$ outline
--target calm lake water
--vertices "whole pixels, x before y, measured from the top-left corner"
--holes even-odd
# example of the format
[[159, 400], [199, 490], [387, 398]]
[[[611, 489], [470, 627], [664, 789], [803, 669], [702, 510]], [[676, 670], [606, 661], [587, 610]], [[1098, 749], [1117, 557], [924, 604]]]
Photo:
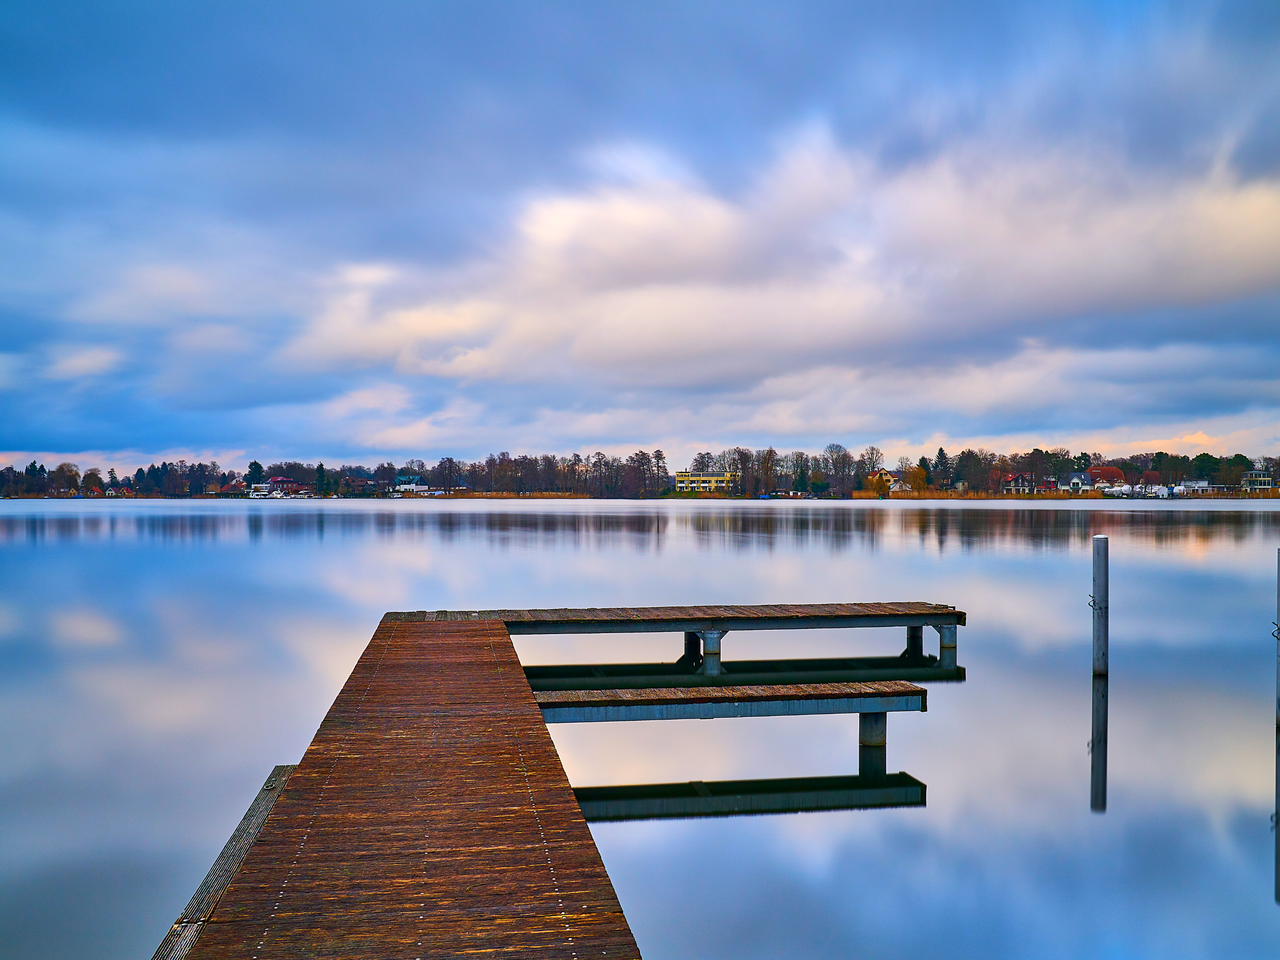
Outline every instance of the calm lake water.
[[[0, 504], [0, 947], [7, 958], [148, 957], [202, 877], [274, 763], [297, 762], [384, 611], [406, 609], [902, 600], [950, 603], [969, 613], [958, 643], [968, 682], [931, 686], [928, 713], [890, 716], [888, 765], [928, 784], [927, 807], [592, 826], [592, 830], [645, 958], [722, 957], [1280, 957], [1273, 860], [1276, 555], [1280, 514], [1224, 502], [1200, 506], [1108, 503], [1090, 511], [997, 504], [959, 509], [916, 504], [529, 502], [7, 502]], [[552, 734], [574, 785], [856, 773], [858, 718], [849, 716], [552, 726]], [[1112, 621], [1108, 811], [1090, 813], [1090, 541], [1093, 533], [1110, 534]], [[727, 635], [724, 657], [898, 652], [903, 630]], [[683, 643], [675, 636], [526, 639], [516, 644], [526, 663], [677, 658]]]

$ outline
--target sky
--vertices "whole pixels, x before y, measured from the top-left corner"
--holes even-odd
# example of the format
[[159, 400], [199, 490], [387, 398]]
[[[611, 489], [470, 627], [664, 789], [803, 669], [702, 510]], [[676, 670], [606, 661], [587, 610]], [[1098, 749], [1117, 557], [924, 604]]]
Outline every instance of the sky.
[[879, 445], [891, 458], [974, 445], [1004, 451], [1059, 445], [1114, 455], [1152, 450], [1280, 455], [1280, 7], [1273, 3], [730, 3], [193, 2], [8, 4], [0, 12], [0, 464], [71, 459], [85, 467], [215, 458], [226, 467], [284, 458], [354, 463], [511, 453], [665, 450], [676, 467], [700, 449]]

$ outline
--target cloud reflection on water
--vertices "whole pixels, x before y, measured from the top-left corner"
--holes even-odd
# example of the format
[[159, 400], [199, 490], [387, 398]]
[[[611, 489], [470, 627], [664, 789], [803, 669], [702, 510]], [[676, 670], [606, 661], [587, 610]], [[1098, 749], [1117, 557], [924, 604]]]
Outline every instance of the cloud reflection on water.
[[[146, 954], [195, 886], [272, 763], [296, 761], [385, 609], [929, 598], [968, 610], [959, 650], [970, 681], [931, 688], [929, 713], [890, 718], [889, 763], [929, 784], [928, 808], [653, 824], [604, 824], [593, 829], [646, 957], [671, 956], [1275, 956], [1280, 922], [1271, 897], [1272, 608], [1280, 516], [1259, 510], [858, 509], [843, 505], [522, 503], [504, 504], [53, 504], [5, 504], [0, 519], [0, 563], [7, 588], [0, 610], [0, 722], [7, 733], [0, 756], [0, 913], [14, 957]], [[556, 744], [575, 784], [847, 773], [857, 769], [857, 721], [849, 717], [554, 726]], [[1112, 535], [1112, 655], [1109, 812], [1088, 814], [1090, 720], [1088, 538], [1099, 531]], [[679, 637], [521, 639], [528, 661], [630, 659], [679, 653]], [[726, 656], [901, 648], [895, 631], [848, 638], [829, 632], [726, 636]]]

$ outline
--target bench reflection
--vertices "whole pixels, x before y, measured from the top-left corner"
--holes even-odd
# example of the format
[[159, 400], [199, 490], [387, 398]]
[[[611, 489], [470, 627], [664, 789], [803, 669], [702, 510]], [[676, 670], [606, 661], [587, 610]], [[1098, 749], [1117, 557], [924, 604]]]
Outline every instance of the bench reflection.
[[926, 805], [926, 785], [905, 772], [887, 774], [717, 781], [575, 788], [574, 793], [587, 822], [674, 819], [902, 807], [922, 807]]

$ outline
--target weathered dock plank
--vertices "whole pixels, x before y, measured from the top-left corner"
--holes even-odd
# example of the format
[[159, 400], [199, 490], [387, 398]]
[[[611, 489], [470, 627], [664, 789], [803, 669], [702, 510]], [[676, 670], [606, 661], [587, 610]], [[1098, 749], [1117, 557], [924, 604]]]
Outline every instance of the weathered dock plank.
[[502, 621], [467, 618], [460, 622], [417, 622], [387, 615], [337, 698], [238, 872], [221, 897], [189, 955], [193, 958], [400, 958], [504, 954], [516, 957], [638, 957], [638, 951]]
[[246, 855], [253, 845], [295, 767], [291, 764], [275, 766], [205, 877], [153, 956], [153, 960], [181, 960], [186, 956], [229, 883], [238, 872]]
[[949, 606], [916, 601], [896, 602], [688, 606], [617, 608], [570, 608], [481, 610], [477, 611], [415, 611], [387, 614], [391, 618], [406, 621], [464, 622], [490, 620], [503, 621], [511, 635], [576, 633], [729, 631], [891, 626], [965, 625], [965, 613]]

